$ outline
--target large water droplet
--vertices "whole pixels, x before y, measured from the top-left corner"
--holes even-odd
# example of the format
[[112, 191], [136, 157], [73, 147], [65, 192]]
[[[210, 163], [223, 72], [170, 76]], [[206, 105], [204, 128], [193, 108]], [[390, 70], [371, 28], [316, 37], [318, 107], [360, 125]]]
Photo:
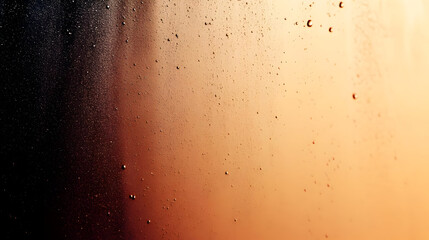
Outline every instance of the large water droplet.
[[312, 27], [313, 23], [312, 24], [312, 20], [308, 20], [307, 22], [307, 26], [310, 27]]
[[339, 3], [339, 7], [342, 8], [344, 7], [344, 3], [342, 1]]

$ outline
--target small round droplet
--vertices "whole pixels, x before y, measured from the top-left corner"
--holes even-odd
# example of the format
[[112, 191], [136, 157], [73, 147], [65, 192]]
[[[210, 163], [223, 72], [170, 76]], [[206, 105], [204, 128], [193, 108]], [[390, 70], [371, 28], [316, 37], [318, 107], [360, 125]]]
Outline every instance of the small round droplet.
[[308, 20], [307, 22], [307, 26], [310, 27], [314, 26], [313, 25], [313, 24], [312, 20]]
[[333, 32], [333, 27], [329, 27], [329, 32]]
[[148, 221], [147, 219], [147, 224], [150, 224], [151, 222], [150, 218]]
[[110, 9], [110, 6], [108, 5], [106, 5], [106, 9]]
[[178, 66], [176, 66], [176, 69], [179, 70], [181, 68]]
[[133, 200], [134, 200], [136, 199], [136, 195], [131, 194], [130, 196], [129, 194], [129, 198]]
[[234, 222], [237, 222], [239, 220], [236, 218], [234, 218]]
[[225, 171], [225, 175], [229, 175], [229, 172], [227, 171]]
[[352, 97], [355, 101], [357, 99], [357, 95], [358, 94], [354, 93], [353, 92]]
[[122, 165], [121, 167], [123, 171], [124, 170], [126, 169], [126, 165]]
[[344, 3], [342, 1], [339, 3], [339, 7], [342, 8], [344, 7]]
[[125, 25], [125, 22], [122, 22], [122, 25]]

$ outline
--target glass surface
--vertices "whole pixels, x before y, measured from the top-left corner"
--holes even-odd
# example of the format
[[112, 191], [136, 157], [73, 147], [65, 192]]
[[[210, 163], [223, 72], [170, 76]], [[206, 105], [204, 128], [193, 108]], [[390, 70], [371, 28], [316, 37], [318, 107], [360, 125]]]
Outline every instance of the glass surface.
[[372, 239], [429, 239], [429, 164], [429, 124], [429, 34], [425, 25], [429, 20], [429, 1], [418, 0], [306, 1], [279, 0], [185, 1], [73, 1], [57, 3], [0, 1], [3, 58], [1, 67], [4, 104], [2, 133], [7, 143], [0, 148], [5, 164], [2, 170], [2, 191], [7, 201], [1, 211], [7, 223], [6, 239], [17, 237], [55, 239]]

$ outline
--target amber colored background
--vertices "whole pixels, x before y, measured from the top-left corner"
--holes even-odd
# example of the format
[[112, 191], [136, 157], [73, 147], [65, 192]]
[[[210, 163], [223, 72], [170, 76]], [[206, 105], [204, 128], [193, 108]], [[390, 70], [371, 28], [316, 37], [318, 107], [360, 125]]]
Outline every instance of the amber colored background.
[[[421, 0], [345, 0], [341, 9], [338, 1], [307, 1], [261, 0], [201, 1], [167, 0], [162, 1], [110, 1], [59, 9], [74, 16], [73, 21], [59, 24], [58, 30], [66, 43], [61, 49], [40, 46], [30, 55], [49, 64], [34, 67], [38, 76], [66, 79], [58, 88], [48, 85], [41, 96], [50, 96], [49, 89], [59, 95], [47, 101], [55, 116], [46, 125], [56, 129], [37, 151], [49, 153], [47, 158], [42, 154], [39, 159], [62, 159], [58, 168], [48, 161], [41, 169], [57, 169], [40, 173], [53, 175], [54, 189], [48, 184], [42, 188], [49, 190], [36, 205], [52, 212], [44, 224], [38, 224], [48, 232], [53, 225], [56, 236], [75, 239], [247, 239], [251, 240], [318, 239], [378, 240], [429, 239], [429, 143], [429, 34], [427, 30], [429, 2]], [[23, 226], [13, 223], [22, 216], [35, 220], [46, 212], [19, 213], [20, 205], [15, 204], [15, 212], [6, 212], [18, 231], [33, 227], [29, 220]], [[5, 187], [4, 192], [19, 199], [38, 195], [17, 190], [12, 193]], [[27, 118], [19, 113], [30, 98], [17, 105], [17, 118], [25, 122]], [[25, 126], [13, 146], [28, 137]], [[57, 34], [44, 35], [36, 39], [56, 39]], [[27, 78], [17, 69], [11, 77]], [[25, 149], [23, 156], [32, 156], [34, 148]], [[10, 159], [8, 167], [13, 170], [17, 165]], [[13, 59], [14, 48], [12, 43], [9, 52]], [[55, 106], [55, 99], [67, 99]], [[49, 52], [49, 61], [40, 53]], [[60, 69], [60, 74], [45, 69]], [[60, 57], [54, 55], [53, 49], [58, 49]], [[38, 184], [45, 184], [44, 178], [38, 179]], [[38, 131], [30, 135], [37, 140]], [[22, 181], [27, 190], [33, 188]], [[43, 16], [50, 16], [48, 7]], [[37, 103], [32, 112], [39, 112]], [[43, 150], [51, 146], [58, 150]], [[30, 203], [24, 209], [34, 209]], [[33, 126], [40, 120], [33, 118]], [[23, 169], [34, 169], [31, 164]]]
[[[428, 239], [429, 210], [428, 177], [429, 98], [427, 94], [429, 87], [429, 34], [426, 30], [429, 2], [416, 1], [345, 1], [342, 9], [337, 1], [232, 1], [215, 3], [211, 1], [164, 1], [154, 3], [150, 12], [152, 28], [149, 32], [139, 27], [140, 15], [129, 12], [134, 21], [125, 30], [130, 42], [124, 45], [120, 70], [123, 87], [119, 90], [122, 156], [127, 168], [123, 173], [126, 193], [138, 196], [126, 204], [128, 233], [131, 238], [142, 239]], [[312, 20], [313, 27], [306, 27], [307, 20]]]

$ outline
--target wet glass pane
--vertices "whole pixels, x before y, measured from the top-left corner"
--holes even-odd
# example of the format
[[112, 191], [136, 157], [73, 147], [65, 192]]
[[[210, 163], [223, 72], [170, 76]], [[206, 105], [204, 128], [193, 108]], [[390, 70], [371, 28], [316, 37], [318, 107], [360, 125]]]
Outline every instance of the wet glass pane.
[[421, 0], [339, 1], [246, 0], [212, 1], [46, 1], [0, 1], [1, 95], [2, 174], [1, 181], [2, 200], [1, 215], [5, 222], [4, 239], [330, 239], [429, 239], [429, 195], [426, 190], [429, 185], [429, 150], [427, 142], [429, 135], [429, 33], [424, 25], [429, 21], [429, 2]]

